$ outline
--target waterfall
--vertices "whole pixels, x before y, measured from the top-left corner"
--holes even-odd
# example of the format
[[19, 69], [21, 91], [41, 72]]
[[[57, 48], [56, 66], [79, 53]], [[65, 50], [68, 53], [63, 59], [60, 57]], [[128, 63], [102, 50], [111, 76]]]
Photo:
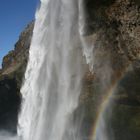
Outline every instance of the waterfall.
[[25, 75], [25, 80], [23, 85], [21, 91], [23, 98], [21, 110], [19, 117], [19, 122], [18, 135], [24, 140], [77, 140], [79, 139], [76, 133], [76, 129], [72, 124], [72, 116], [74, 111], [78, 105], [78, 101], [81, 90], [81, 84], [83, 76], [85, 63], [83, 60], [82, 43], [79, 31], [79, 0], [41, 0], [41, 4], [39, 9], [36, 14], [36, 18], [30, 50], [28, 66]]

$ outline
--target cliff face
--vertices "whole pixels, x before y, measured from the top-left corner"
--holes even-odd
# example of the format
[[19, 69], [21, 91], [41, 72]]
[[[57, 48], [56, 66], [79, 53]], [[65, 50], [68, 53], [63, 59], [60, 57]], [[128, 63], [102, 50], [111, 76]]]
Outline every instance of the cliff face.
[[21, 34], [18, 41], [15, 45], [15, 46], [14, 50], [10, 51], [3, 59], [2, 66], [1, 74], [4, 75], [11, 73], [11, 72], [16, 70], [24, 61], [27, 61], [28, 57], [28, 53], [31, 39], [32, 35], [33, 26], [33, 22], [29, 24]]
[[7, 130], [11, 132], [16, 133], [17, 125], [17, 117], [20, 106], [21, 100], [20, 89], [23, 77], [25, 71], [28, 58], [29, 48], [31, 40], [33, 28], [34, 25], [33, 22], [29, 24], [21, 34], [19, 38], [19, 39], [15, 45], [15, 49], [11, 51], [3, 58], [2, 67], [1, 71], [0, 72], [0, 129], [2, 129]]
[[[79, 99], [79, 106], [75, 113], [76, 114], [82, 113], [82, 123], [83, 121], [81, 129], [82, 133], [85, 137], [89, 137], [96, 120], [101, 104], [109, 93], [110, 89], [113, 89], [112, 98], [110, 99], [111, 105], [110, 109], [112, 113], [107, 117], [108, 123], [107, 130], [113, 132], [114, 140], [136, 140], [140, 139], [140, 122], [139, 118], [140, 112], [140, 90], [139, 86], [140, 82], [140, 4], [139, 0], [100, 0], [96, 1], [92, 0], [85, 0], [84, 3], [86, 11], [85, 26], [84, 31], [84, 35], [87, 42], [89, 41], [89, 45], [94, 46], [92, 51], [94, 62], [93, 69], [93, 73], [87, 71], [87, 72], [83, 81], [83, 89], [81, 95]], [[4, 104], [6, 109], [2, 110], [0, 107], [0, 116], [9, 112], [14, 115], [15, 113], [16, 115], [12, 118], [16, 118], [14, 121], [14, 130], [16, 130], [17, 116], [17, 111], [18, 111], [20, 103], [20, 96], [19, 91], [25, 70], [28, 57], [28, 53], [33, 27], [33, 22], [27, 26], [27, 27], [21, 34], [19, 40], [15, 46], [15, 50], [11, 51], [8, 55], [4, 57], [2, 67], [0, 78], [0, 97], [0, 103]], [[12, 122], [11, 115], [7, 115], [6, 123], [12, 127], [12, 125], [8, 121]], [[75, 120], [81, 120], [78, 115], [76, 115]], [[5, 102], [2, 98], [4, 98], [8, 101]], [[13, 111], [9, 108], [13, 106]], [[9, 102], [13, 103], [9, 106]], [[12, 90], [12, 96], [10, 95]], [[0, 124], [2, 124], [1, 120]]]
[[79, 111], [84, 112], [83, 121], [83, 128], [86, 136], [90, 136], [90, 133], [96, 125], [96, 121], [98, 118], [98, 114], [103, 113], [101, 103], [106, 100], [108, 95], [112, 95], [110, 100], [108, 98], [108, 111], [104, 116], [106, 119], [106, 130], [110, 137], [115, 140], [135, 140], [140, 139], [140, 133], [139, 135], [140, 127], [140, 122], [139, 118], [140, 110], [140, 89], [138, 85], [140, 84], [140, 32], [140, 4], [138, 1], [122, 0], [112, 0], [106, 1], [100, 0], [96, 2], [89, 0], [85, 2], [86, 11], [85, 30], [85, 35], [88, 41], [89, 39], [92, 40], [89, 44], [94, 46], [92, 51], [93, 55], [94, 65], [93, 67], [94, 73], [92, 74], [89, 73], [91, 80], [86, 80], [84, 84], [84, 88], [80, 98], [80, 102]]

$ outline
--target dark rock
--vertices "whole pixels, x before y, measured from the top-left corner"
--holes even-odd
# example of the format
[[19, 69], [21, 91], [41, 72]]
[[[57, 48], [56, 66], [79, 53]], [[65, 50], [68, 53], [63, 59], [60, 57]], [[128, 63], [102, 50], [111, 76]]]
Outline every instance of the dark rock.
[[19, 109], [21, 101], [19, 88], [18, 88], [16, 79], [9, 79], [8, 77], [4, 77], [4, 79], [0, 80], [0, 129], [7, 130], [9, 130], [11, 132], [16, 133], [17, 127], [16, 129], [17, 123], [17, 118], [18, 120], [17, 116]]
[[24, 75], [28, 59], [29, 52], [29, 48], [31, 40], [34, 23], [33, 22], [29, 24], [21, 34], [18, 41], [15, 45], [15, 49], [11, 51], [3, 58], [2, 67], [1, 71], [0, 72], [0, 130], [5, 130], [14, 133], [16, 133], [17, 129], [18, 113], [20, 109], [21, 99], [20, 88], [22, 84], [22, 80], [24, 77]]
[[[81, 116], [83, 117], [81, 134], [88, 139], [90, 139], [90, 133], [92, 129], [96, 124], [96, 120], [98, 116], [100, 108], [102, 103], [106, 98], [113, 88], [116, 91], [113, 95], [112, 100], [107, 103], [111, 105], [107, 107], [114, 113], [109, 114], [108, 118], [108, 122], [106, 124], [109, 131], [108, 133], [110, 136], [112, 132], [114, 136], [113, 139], [116, 140], [136, 140], [140, 139], [139, 129], [140, 130], [138, 117], [140, 113], [140, 90], [139, 86], [140, 82], [140, 68], [139, 64], [140, 56], [140, 15], [139, 6], [137, 2], [132, 0], [121, 0], [109, 1], [106, 3], [100, 0], [97, 2], [90, 0], [85, 1], [86, 5], [86, 14], [84, 36], [87, 38], [89, 37], [94, 40], [94, 52], [93, 50], [94, 58], [94, 79], [91, 79], [91, 81], [85, 80], [83, 88], [79, 102], [79, 106], [76, 112], [80, 111], [79, 115], [80, 114], [85, 114]], [[116, 90], [114, 88], [117, 86]], [[108, 103], [110, 102], [113, 104]]]

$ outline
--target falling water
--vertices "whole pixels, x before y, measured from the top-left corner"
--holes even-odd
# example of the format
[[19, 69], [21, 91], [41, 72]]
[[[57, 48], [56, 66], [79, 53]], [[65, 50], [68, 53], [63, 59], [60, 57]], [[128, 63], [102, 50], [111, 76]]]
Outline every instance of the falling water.
[[29, 60], [25, 76], [25, 81], [23, 86], [21, 90], [23, 96], [23, 100], [21, 112], [19, 118], [19, 126], [18, 133], [22, 140], [77, 140], [79, 139], [75, 133], [75, 129], [73, 127], [71, 123], [72, 118], [72, 114], [76, 108], [78, 104], [78, 100], [81, 90], [81, 81], [83, 76], [84, 68], [83, 56], [82, 53], [79, 29], [79, 0], [41, 0], [41, 4], [39, 9], [36, 14], [36, 18], [32, 41], [30, 49], [30, 53]]

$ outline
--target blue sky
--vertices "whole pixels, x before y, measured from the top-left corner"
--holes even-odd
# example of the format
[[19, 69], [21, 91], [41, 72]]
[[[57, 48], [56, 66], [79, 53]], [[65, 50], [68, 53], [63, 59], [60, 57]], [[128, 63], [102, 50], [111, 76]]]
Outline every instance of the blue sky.
[[35, 12], [39, 4], [39, 0], [1, 0], [0, 3], [0, 66], [2, 61], [3, 56], [7, 54], [8, 52], [14, 48], [14, 45], [18, 39], [19, 36], [21, 32], [25, 28], [28, 23], [34, 19]]

